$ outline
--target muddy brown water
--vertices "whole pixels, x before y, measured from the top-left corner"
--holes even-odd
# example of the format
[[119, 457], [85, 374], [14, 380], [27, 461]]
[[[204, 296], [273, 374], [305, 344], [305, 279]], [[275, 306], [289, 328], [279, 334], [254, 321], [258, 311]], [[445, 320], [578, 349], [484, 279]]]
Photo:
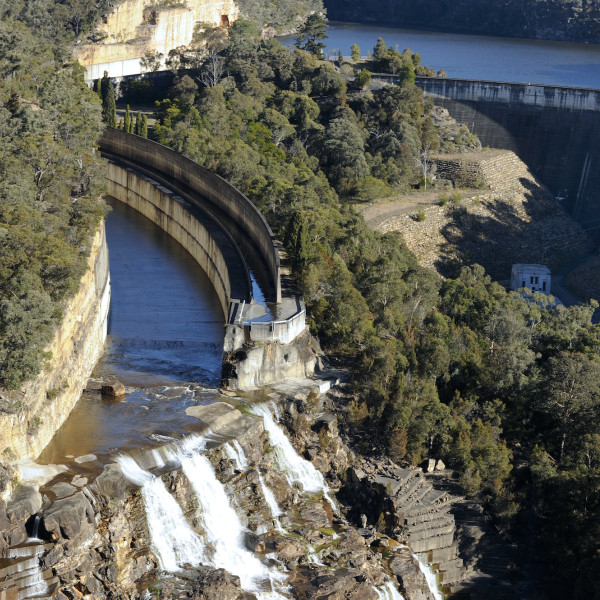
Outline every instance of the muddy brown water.
[[[155, 446], [198, 429], [198, 421], [184, 414], [190, 404], [215, 402], [219, 397], [224, 327], [222, 311], [212, 285], [205, 273], [181, 246], [146, 218], [116, 200], [111, 200], [112, 211], [105, 222], [110, 258], [112, 297], [105, 354], [97, 366], [85, 391], [72, 413], [39, 458], [38, 463], [67, 463], [77, 472], [92, 470], [113, 459], [116, 453], [146, 446]], [[126, 387], [126, 396], [118, 400], [102, 396], [98, 390], [101, 380], [117, 377]], [[99, 460], [77, 465], [73, 458], [94, 453]]]

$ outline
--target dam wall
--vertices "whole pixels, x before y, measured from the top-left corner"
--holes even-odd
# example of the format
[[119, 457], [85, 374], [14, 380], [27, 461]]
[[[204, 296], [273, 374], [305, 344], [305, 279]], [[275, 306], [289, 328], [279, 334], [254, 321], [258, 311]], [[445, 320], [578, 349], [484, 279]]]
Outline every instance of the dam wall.
[[272, 231], [260, 211], [239, 191], [218, 175], [186, 157], [152, 141], [114, 129], [107, 128], [100, 142], [102, 152], [146, 169], [159, 175], [168, 182], [173, 182], [175, 189], [181, 189], [192, 197], [201, 198], [203, 204], [226, 229], [233, 235], [244, 251], [255, 255], [257, 260], [254, 264], [262, 269], [262, 278], [267, 288], [268, 300], [279, 303], [281, 299], [281, 273], [279, 249]]
[[52, 341], [46, 349], [50, 356], [45, 368], [36, 378], [27, 383], [18, 391], [20, 408], [14, 413], [3, 413], [0, 417], [0, 450], [6, 460], [23, 459], [32, 459], [38, 456], [67, 418], [77, 402], [95, 365], [102, 353], [107, 333], [108, 315], [110, 300], [110, 283], [108, 254], [103, 221], [94, 236], [88, 263], [88, 268], [81, 280], [78, 293], [67, 302], [61, 324], [56, 330]]
[[131, 207], [149, 219], [176, 240], [195, 260], [209, 277], [222, 308], [224, 319], [228, 317], [231, 289], [228, 268], [225, 260], [216, 242], [200, 221], [194, 217], [187, 202], [182, 198], [131, 169], [109, 162], [106, 174], [106, 179], [108, 194]]
[[524, 84], [420, 77], [416, 79], [418, 86], [439, 105], [447, 109], [454, 118], [467, 124], [478, 136], [484, 146], [512, 150], [526, 163], [534, 175], [540, 179], [563, 204], [566, 210], [579, 222], [592, 226], [599, 221], [600, 193], [596, 184], [600, 175], [600, 140], [597, 133], [600, 129], [600, 91], [594, 90]]

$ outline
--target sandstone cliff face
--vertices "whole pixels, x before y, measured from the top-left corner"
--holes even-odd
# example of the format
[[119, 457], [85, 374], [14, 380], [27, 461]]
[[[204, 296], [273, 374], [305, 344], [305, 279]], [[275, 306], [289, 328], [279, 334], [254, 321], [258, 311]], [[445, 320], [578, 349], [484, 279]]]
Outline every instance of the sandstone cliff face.
[[102, 353], [107, 331], [107, 322], [110, 297], [110, 282], [108, 264], [108, 254], [103, 223], [95, 234], [88, 263], [88, 269], [81, 281], [79, 293], [67, 303], [62, 322], [47, 350], [52, 356], [45, 370], [34, 380], [24, 385], [13, 400], [14, 412], [0, 415], [0, 450], [7, 459], [36, 458], [66, 419], [79, 398], [92, 369]]
[[[196, 23], [205, 22], [215, 26], [220, 25], [226, 26], [238, 18], [238, 6], [231, 0], [188, 0], [175, 7], [161, 7], [159, 2], [148, 0], [125, 0], [108, 16], [105, 22], [100, 24], [98, 31], [105, 36], [101, 43], [81, 45], [77, 48], [75, 54], [80, 63], [88, 68], [88, 76], [93, 77], [101, 76], [102, 72], [91, 67], [98, 66], [108, 71], [111, 76], [130, 74], [128, 70], [139, 73], [139, 60], [147, 51], [159, 52], [166, 56], [172, 49], [190, 44]], [[128, 65], [109, 63], [121, 63], [125, 61], [134, 61]]]

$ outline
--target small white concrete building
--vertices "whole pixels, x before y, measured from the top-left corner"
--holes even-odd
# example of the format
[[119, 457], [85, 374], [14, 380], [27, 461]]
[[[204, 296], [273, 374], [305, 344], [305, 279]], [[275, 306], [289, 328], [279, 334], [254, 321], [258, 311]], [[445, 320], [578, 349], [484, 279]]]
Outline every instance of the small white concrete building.
[[551, 272], [549, 268], [544, 265], [536, 264], [519, 264], [512, 265], [511, 276], [511, 290], [517, 290], [523, 288], [527, 288], [534, 292], [540, 292], [549, 295], [551, 292]]

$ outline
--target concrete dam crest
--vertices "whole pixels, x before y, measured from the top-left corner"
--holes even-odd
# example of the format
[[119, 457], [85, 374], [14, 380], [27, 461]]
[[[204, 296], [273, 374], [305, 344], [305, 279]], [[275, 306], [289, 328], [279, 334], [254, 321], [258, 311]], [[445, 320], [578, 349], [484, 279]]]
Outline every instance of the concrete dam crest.
[[[595, 183], [600, 175], [600, 143], [597, 133], [600, 129], [600, 91], [556, 86], [430, 77], [417, 77], [417, 85], [439, 105], [447, 109], [454, 118], [467, 124], [486, 147], [513, 150], [529, 167], [533, 174], [541, 180], [563, 204], [566, 209], [576, 220], [589, 227], [597, 226], [600, 194]], [[383, 76], [384, 79], [393, 81], [393, 77]]]

